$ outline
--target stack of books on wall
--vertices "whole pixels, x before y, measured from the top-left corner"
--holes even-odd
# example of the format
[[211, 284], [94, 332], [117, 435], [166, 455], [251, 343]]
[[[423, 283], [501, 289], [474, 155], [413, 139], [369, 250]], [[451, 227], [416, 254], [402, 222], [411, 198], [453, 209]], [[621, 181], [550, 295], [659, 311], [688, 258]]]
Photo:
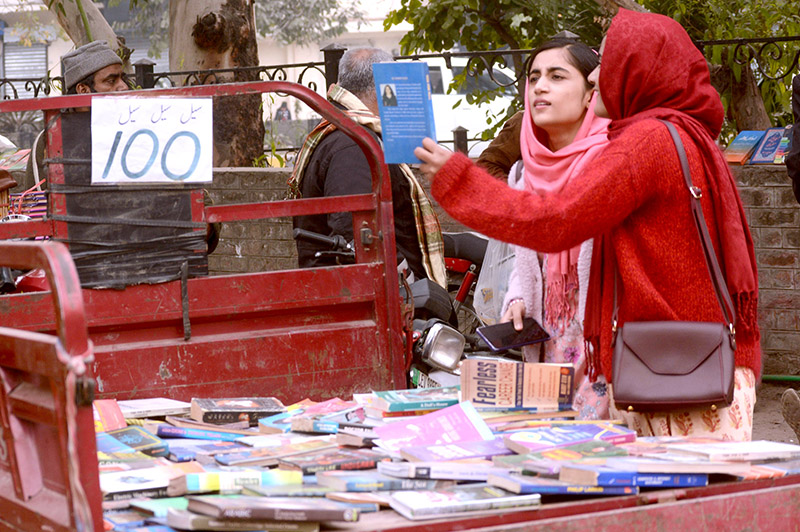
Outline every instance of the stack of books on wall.
[[[409, 519], [418, 520], [512, 511], [531, 512], [551, 500], [636, 494], [642, 490], [703, 486], [711, 482], [800, 474], [800, 446], [765, 441], [736, 443], [694, 438], [637, 438], [631, 430], [609, 421], [580, 421], [556, 399], [556, 404], [540, 408], [516, 408], [525, 398], [514, 399], [511, 405], [486, 405], [491, 398], [491, 371], [482, 371], [487, 379], [479, 400], [464, 400], [465, 385], [454, 389], [378, 391], [344, 400], [336, 397], [323, 401], [305, 400], [285, 406], [275, 398], [194, 399], [190, 404], [156, 398], [143, 404], [109, 400], [95, 401], [100, 481], [107, 530], [321, 530], [331, 523], [373, 519], [374, 512], [396, 512]], [[553, 367], [517, 368], [513, 375], [548, 375]], [[405, 416], [386, 416], [392, 412], [407, 412]]]
[[725, 158], [729, 164], [784, 164], [786, 156], [791, 148], [792, 126], [770, 128], [764, 131], [746, 130], [739, 132], [735, 138], [724, 151]]

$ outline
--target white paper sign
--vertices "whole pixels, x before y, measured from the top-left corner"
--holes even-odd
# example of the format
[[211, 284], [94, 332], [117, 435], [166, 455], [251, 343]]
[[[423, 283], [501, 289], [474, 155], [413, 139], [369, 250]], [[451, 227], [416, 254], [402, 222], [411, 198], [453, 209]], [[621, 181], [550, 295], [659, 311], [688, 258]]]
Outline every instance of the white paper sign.
[[94, 100], [91, 109], [92, 147], [92, 184], [212, 182], [212, 98], [117, 98], [99, 98]]

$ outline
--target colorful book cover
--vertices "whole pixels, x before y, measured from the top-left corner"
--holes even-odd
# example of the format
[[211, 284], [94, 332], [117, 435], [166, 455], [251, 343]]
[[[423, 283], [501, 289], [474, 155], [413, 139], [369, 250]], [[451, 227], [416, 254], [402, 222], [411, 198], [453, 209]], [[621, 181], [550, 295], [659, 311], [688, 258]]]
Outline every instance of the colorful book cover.
[[454, 515], [464, 512], [505, 508], [538, 507], [540, 503], [540, 498], [539, 494], [516, 495], [507, 491], [484, 483], [479, 484], [455, 486], [450, 489], [432, 490], [399, 491], [392, 494], [390, 500], [390, 506], [399, 513], [409, 519], [426, 519], [439, 518], [446, 515]]
[[577, 462], [604, 463], [606, 457], [617, 456], [626, 456], [627, 452], [619, 446], [600, 440], [592, 440], [566, 446], [549, 449], [535, 453], [518, 454], [492, 457], [492, 461], [496, 465], [520, 473], [552, 476], [558, 474], [562, 465]]
[[618, 495], [630, 495], [637, 494], [639, 488], [635, 486], [601, 486], [584, 484], [582, 485], [567, 483], [556, 479], [536, 476], [524, 475], [508, 472], [489, 474], [488, 484], [502, 488], [511, 492], [521, 494], [575, 495], [601, 495], [605, 496]]
[[263, 418], [259, 418], [258, 423], [259, 432], [266, 434], [277, 434], [289, 432], [291, 429], [291, 420], [295, 417], [303, 414], [307, 408], [318, 403], [305, 398], [304, 400], [286, 407], [286, 411]]
[[342, 504], [324, 499], [295, 497], [290, 498], [272, 497], [239, 496], [235, 497], [213, 496], [189, 496], [188, 510], [205, 515], [221, 518], [246, 520], [267, 519], [277, 519], [289, 521], [358, 521], [360, 511]]
[[784, 135], [781, 139], [772, 164], [785, 164], [785, 159], [791, 149], [792, 145], [792, 126], [787, 126], [784, 131]]
[[340, 410], [322, 414], [310, 414], [307, 412], [295, 417], [291, 421], [291, 431], [322, 434], [336, 434], [342, 428], [351, 428], [369, 430], [374, 424], [365, 424], [366, 416], [364, 412], [364, 408], [360, 405], [351, 405]]
[[125, 418], [137, 418], [156, 417], [170, 415], [175, 415], [188, 414], [190, 409], [190, 403], [175, 400], [167, 398], [149, 398], [145, 399], [125, 400], [116, 401]]
[[746, 164], [756, 147], [763, 138], [765, 131], [743, 130], [733, 140], [724, 151], [725, 158], [728, 163], [742, 164]]
[[182, 462], [195, 460], [199, 454], [206, 455], [212, 455], [227, 452], [237, 452], [250, 449], [249, 447], [236, 442], [189, 439], [176, 439], [172, 440], [166, 440], [169, 450], [168, 460], [175, 462]]
[[247, 420], [251, 426], [256, 426], [259, 419], [286, 411], [285, 406], [275, 397], [241, 397], [239, 398], [193, 398], [191, 402], [190, 415], [193, 419], [206, 423], [221, 424]]
[[370, 406], [382, 411], [392, 412], [427, 411], [437, 410], [459, 403], [459, 386], [438, 388], [420, 388], [404, 390], [373, 391], [373, 397]]
[[215, 471], [193, 473], [189, 473], [171, 479], [168, 486], [167, 493], [170, 497], [181, 496], [190, 494], [218, 492], [223, 493], [240, 493], [244, 486], [271, 486], [300, 485], [304, 482], [302, 472], [277, 469], [263, 470]]
[[636, 441], [636, 432], [623, 426], [609, 423], [598, 422], [594, 424], [568, 425], [559, 425], [547, 427], [540, 427], [511, 433], [504, 436], [504, 442], [510, 449], [519, 454], [546, 451], [544, 450], [595, 440], [602, 440], [614, 444]]
[[774, 127], [766, 130], [763, 138], [756, 148], [749, 162], [751, 164], [772, 164], [784, 133], [784, 127]]
[[357, 492], [366, 491], [391, 491], [404, 490], [435, 489], [444, 486], [442, 481], [434, 479], [400, 478], [386, 475], [373, 471], [350, 471], [332, 470], [319, 472], [316, 475], [318, 485], [330, 487], [337, 491]]
[[[166, 442], [142, 428], [141, 426], [128, 426], [124, 428], [106, 432], [104, 433], [112, 437], [136, 451], [140, 451], [148, 455], [157, 457], [168, 455], [168, 448]], [[106, 452], [112, 452], [105, 449], [100, 449]], [[124, 451], [124, 449], [119, 450]]]
[[501, 437], [497, 437], [491, 440], [480, 440], [418, 446], [411, 446], [400, 449], [401, 456], [410, 462], [430, 462], [456, 460], [476, 458], [490, 458], [494, 456], [514, 453], [505, 444]]
[[241, 434], [232, 433], [182, 427], [178, 427], [165, 423], [157, 425], [156, 432], [157, 436], [163, 438], [182, 438], [212, 441], [225, 441], [234, 442], [241, 438]]
[[566, 483], [582, 485], [611, 486], [667, 487], [687, 487], [706, 486], [708, 482], [708, 475], [700, 473], [694, 474], [687, 473], [681, 474], [651, 473], [643, 473], [613, 469], [603, 465], [572, 463], [566, 463], [560, 468], [559, 480]]
[[164, 497], [166, 498], [154, 499], [130, 500], [130, 507], [149, 516], [161, 518], [166, 518], [167, 510], [171, 508], [181, 510], [186, 510], [188, 503], [187, 497]]
[[567, 409], [571, 407], [573, 396], [574, 367], [570, 364], [556, 364], [477, 359], [467, 359], [461, 365], [461, 383], [462, 399], [471, 401], [477, 410], [504, 410], [525, 409], [546, 410], [556, 412], [560, 409]]
[[111, 435], [105, 432], [101, 432], [96, 434], [96, 448], [98, 453], [110, 454], [123, 453], [130, 454], [138, 451]]
[[377, 463], [388, 458], [385, 454], [366, 449], [345, 449], [339, 448], [315, 453], [283, 458], [279, 459], [279, 468], [300, 471], [305, 475], [316, 473], [321, 471], [340, 470], [358, 470], [375, 468]]
[[103, 432], [120, 429], [126, 427], [127, 423], [124, 416], [115, 399], [104, 399], [92, 401], [95, 432]]
[[410, 419], [404, 419], [381, 426], [375, 427], [374, 431], [380, 437], [375, 443], [379, 447], [393, 453], [399, 452], [402, 448], [414, 446], [455, 443], [465, 441], [494, 440], [495, 436], [474, 408], [471, 403], [467, 401], [447, 407], [432, 413]]
[[415, 148], [421, 145], [425, 137], [436, 139], [429, 70], [427, 63], [419, 61], [412, 62], [390, 62], [373, 64], [373, 73], [377, 95], [377, 100], [381, 123], [384, 156], [386, 164], [415, 163], [421, 162], [413, 153]]

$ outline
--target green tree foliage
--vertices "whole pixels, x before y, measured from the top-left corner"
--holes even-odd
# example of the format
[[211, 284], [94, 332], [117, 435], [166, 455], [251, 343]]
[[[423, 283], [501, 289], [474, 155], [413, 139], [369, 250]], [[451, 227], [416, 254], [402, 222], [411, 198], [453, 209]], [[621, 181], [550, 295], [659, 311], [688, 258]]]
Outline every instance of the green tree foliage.
[[[796, 0], [761, 0], [757, 2], [750, 0], [640, 0], [641, 4], [648, 9], [671, 17], [680, 22], [695, 41], [784, 37], [800, 35], [800, 14]], [[750, 67], [758, 84], [767, 114], [773, 125], [785, 125], [792, 122], [790, 103], [792, 74], [789, 70], [793, 64], [800, 45], [796, 42], [763, 45], [759, 44], [739, 47], [737, 54], [731, 45], [720, 45], [708, 46], [703, 50], [713, 69], [717, 66], [715, 83], [727, 108], [731, 105], [732, 96], [731, 85], [742, 80], [744, 68]], [[728, 137], [734, 131], [729, 127]]]
[[[263, 36], [269, 36], [283, 44], [309, 45], [344, 33], [348, 22], [363, 22], [363, 13], [356, 7], [340, 0], [317, 0], [310, 2], [291, 0], [254, 0], [256, 30]], [[131, 20], [119, 28], [136, 30], [150, 39], [150, 55], [158, 57], [166, 49], [168, 40], [168, 8], [169, 0], [130, 0], [132, 15]], [[117, 5], [122, 0], [107, 0], [110, 5]]]
[[[599, 45], [602, 35], [601, 19], [603, 15], [597, 3], [593, 0], [401, 0], [400, 7], [389, 13], [384, 22], [385, 30], [402, 23], [410, 23], [414, 28], [400, 40], [402, 54], [408, 54], [417, 52], [462, 50], [473, 51], [530, 49], [559, 32], [569, 31], [579, 35], [588, 45]], [[465, 84], [469, 73], [478, 74], [486, 70], [489, 61], [472, 60], [460, 75], [454, 77], [450, 90], [454, 91]], [[487, 117], [487, 122], [494, 125], [480, 134], [483, 139], [491, 138], [504, 120], [522, 107], [519, 97], [503, 116]], [[524, 87], [524, 55], [514, 54], [510, 59], [507, 55], [496, 65], [513, 67], [519, 81], [518, 88]], [[477, 104], [494, 99], [504, 90], [500, 88], [496, 90], [477, 90], [465, 96], [468, 104]]]

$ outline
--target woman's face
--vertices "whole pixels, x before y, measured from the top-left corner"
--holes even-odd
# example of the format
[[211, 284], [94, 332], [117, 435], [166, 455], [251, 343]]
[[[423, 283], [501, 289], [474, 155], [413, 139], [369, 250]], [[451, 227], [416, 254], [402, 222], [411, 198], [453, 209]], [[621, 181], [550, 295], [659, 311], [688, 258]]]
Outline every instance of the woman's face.
[[384, 96], [389, 97], [391, 97], [392, 93], [391, 87], [388, 85], [386, 85], [384, 89]]
[[530, 67], [528, 82], [528, 98], [531, 117], [536, 125], [546, 131], [551, 138], [562, 135], [566, 132], [573, 131], [573, 137], [581, 125], [592, 95], [592, 90], [587, 88], [586, 80], [578, 69], [570, 63], [568, 51], [564, 48], [544, 50], [536, 56]]
[[[594, 109], [594, 113], [601, 118], [610, 118], [602, 100], [602, 96], [600, 93], [599, 84], [600, 68], [601, 66], [599, 62], [598, 65], [589, 76], [588, 79], [594, 86], [595, 90], [597, 93], [597, 97]], [[601, 60], [605, 48], [606, 38], [604, 37], [599, 48], [599, 56]]]

